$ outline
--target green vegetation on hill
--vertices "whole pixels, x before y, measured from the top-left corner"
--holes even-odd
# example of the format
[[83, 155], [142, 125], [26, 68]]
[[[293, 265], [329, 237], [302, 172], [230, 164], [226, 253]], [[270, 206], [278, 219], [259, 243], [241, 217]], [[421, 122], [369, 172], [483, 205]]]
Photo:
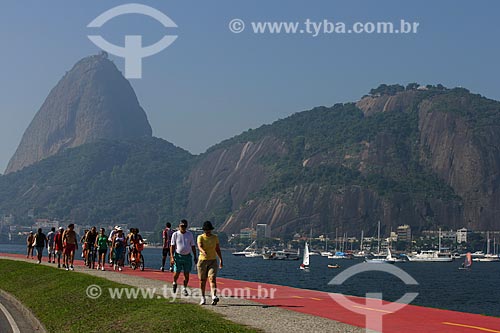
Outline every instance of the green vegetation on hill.
[[112, 299], [108, 293], [104, 292], [98, 299], [92, 299], [86, 296], [86, 290], [88, 286], [97, 285], [105, 292], [109, 288], [126, 288], [131, 286], [120, 284], [101, 278], [75, 272], [69, 272], [49, 267], [22, 262], [7, 260], [0, 260], [0, 264], [2, 268], [2, 279], [0, 279], [0, 288], [8, 292], [14, 296], [33, 312], [49, 332], [177, 332], [254, 332], [256, 331], [230, 322], [219, 315], [202, 308], [198, 305], [174, 302], [161, 298], [146, 299], [141, 297], [134, 299]]
[[[268, 184], [258, 195], [272, 196], [277, 192], [285, 192], [297, 185], [317, 184], [335, 189], [353, 185], [357, 185], [371, 188], [383, 196], [401, 193], [408, 193], [416, 197], [430, 197], [448, 199], [455, 198], [453, 190], [419, 162], [418, 112], [416, 106], [420, 100], [433, 93], [422, 91], [421, 98], [416, 101], [413, 109], [402, 112], [380, 112], [368, 117], [352, 103], [335, 105], [331, 108], [319, 107], [309, 111], [297, 113], [287, 118], [245, 133], [215, 146], [212, 150], [229, 146], [238, 142], [257, 141], [266, 136], [273, 136], [285, 141], [289, 153], [284, 156], [274, 156], [263, 159], [261, 163], [265, 164], [272, 176]], [[359, 171], [360, 155], [368, 142], [374, 146], [379, 138], [388, 138], [390, 145], [383, 147], [386, 159], [382, 162], [368, 164], [366, 171]], [[320, 160], [319, 165], [304, 168], [304, 161], [315, 157]]]
[[13, 213], [19, 216], [25, 216], [32, 208], [37, 217], [46, 217], [72, 220], [80, 224], [99, 224], [107, 220], [110, 224], [125, 223], [149, 229], [166, 219], [177, 219], [182, 215], [187, 199], [187, 190], [186, 179], [194, 158], [191, 154], [163, 140], [154, 138], [143, 138], [129, 141], [102, 141], [68, 150], [15, 173], [0, 177], [0, 210]]

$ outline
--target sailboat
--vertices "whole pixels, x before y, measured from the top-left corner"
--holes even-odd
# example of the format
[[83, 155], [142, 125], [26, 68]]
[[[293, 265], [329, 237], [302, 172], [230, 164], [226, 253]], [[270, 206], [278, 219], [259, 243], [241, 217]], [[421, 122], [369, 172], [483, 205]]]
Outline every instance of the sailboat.
[[305, 245], [303, 257], [303, 261], [300, 267], [301, 270], [305, 270], [309, 269], [309, 256], [310, 256], [308, 244], [306, 241]]
[[364, 236], [364, 232], [363, 230], [361, 231], [360, 246], [359, 251], [352, 256], [355, 258], [365, 258], [366, 256], [366, 254], [364, 250], [363, 249], [363, 242]]
[[255, 252], [254, 246], [256, 245], [256, 241], [253, 241], [251, 244], [242, 251], [238, 252], [233, 252], [232, 255], [237, 256], [245, 256], [250, 254], [254, 252]]
[[463, 270], [470, 270], [472, 265], [472, 256], [470, 252], [468, 252], [465, 257], [465, 260], [461, 267], [458, 269]]
[[[473, 261], [484, 262], [495, 262], [500, 261], [500, 257], [496, 254], [491, 254], [490, 251], [490, 241], [489, 232], [487, 232], [487, 253], [485, 254], [481, 252], [480, 251], [481, 255], [472, 255], [473, 259], [472, 258]], [[495, 253], [495, 248], [496, 244], [494, 239], [493, 253], [494, 251]]]

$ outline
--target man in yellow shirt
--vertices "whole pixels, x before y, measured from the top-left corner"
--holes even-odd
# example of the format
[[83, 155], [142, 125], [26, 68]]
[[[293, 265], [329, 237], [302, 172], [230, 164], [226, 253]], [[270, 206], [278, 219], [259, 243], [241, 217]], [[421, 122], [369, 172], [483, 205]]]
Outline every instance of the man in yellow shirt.
[[[212, 305], [217, 305], [219, 299], [216, 294], [217, 294], [216, 277], [218, 269], [223, 267], [223, 262], [218, 237], [211, 232], [214, 228], [210, 221], [206, 221], [203, 225], [204, 234], [198, 236], [197, 243], [200, 253], [198, 263], [197, 262], [198, 275], [200, 282], [200, 287], [202, 295], [200, 305], [206, 304], [205, 295], [205, 290], [207, 279], [209, 280], [212, 294]], [[219, 258], [219, 266], [217, 266], [217, 255]]]

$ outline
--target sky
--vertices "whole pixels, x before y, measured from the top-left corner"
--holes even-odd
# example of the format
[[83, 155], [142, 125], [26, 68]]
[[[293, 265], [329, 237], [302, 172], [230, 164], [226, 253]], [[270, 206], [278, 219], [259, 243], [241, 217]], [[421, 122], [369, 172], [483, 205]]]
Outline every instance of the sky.
[[[166, 50], [143, 60], [142, 78], [130, 80], [153, 128], [153, 135], [169, 141], [195, 154], [201, 153], [214, 144], [248, 130], [317, 106], [330, 106], [336, 103], [356, 101], [381, 83], [401, 83], [442, 84], [448, 87], [461, 86], [492, 99], [500, 100], [500, 41], [500, 2], [493, 0], [462, 1], [457, 0], [424, 1], [386, 0], [341, 0], [245, 0], [176, 0], [134, 1], [152, 7], [164, 13], [176, 23], [177, 28], [166, 28], [152, 17], [136, 14], [122, 15], [109, 21], [99, 29], [86, 27], [92, 20], [108, 9], [131, 2], [108, 0], [2, 0], [0, 7], [0, 39], [2, 43], [0, 55], [0, 172], [4, 169], [17, 147], [24, 132], [50, 91], [62, 77], [79, 59], [101, 52], [86, 36], [98, 34], [115, 45], [124, 45], [125, 35], [142, 35], [145, 46], [155, 43], [167, 34], [179, 36]], [[419, 23], [416, 34], [357, 34], [321, 33], [316, 36], [308, 33], [253, 33], [252, 22], [299, 22], [301, 30], [305, 30], [307, 19], [317, 25], [326, 21], [351, 27], [356, 22], [392, 22], [398, 27], [401, 20]], [[239, 33], [230, 31], [230, 21], [240, 18], [245, 24], [245, 30]], [[124, 71], [124, 58], [109, 55], [119, 69]]]

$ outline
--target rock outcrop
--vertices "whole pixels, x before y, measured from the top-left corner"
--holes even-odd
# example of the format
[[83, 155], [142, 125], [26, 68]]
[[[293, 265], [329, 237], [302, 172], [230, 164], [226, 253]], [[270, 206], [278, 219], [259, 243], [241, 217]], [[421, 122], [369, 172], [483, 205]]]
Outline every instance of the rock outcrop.
[[25, 132], [15, 154], [11, 159], [5, 172], [6, 174], [14, 172], [66, 149], [103, 139], [124, 139], [147, 136], [152, 137], [152, 130], [145, 113], [139, 104], [136, 96], [130, 84], [123, 76], [105, 54], [88, 57], [80, 61], [65, 75], [51, 92]]

